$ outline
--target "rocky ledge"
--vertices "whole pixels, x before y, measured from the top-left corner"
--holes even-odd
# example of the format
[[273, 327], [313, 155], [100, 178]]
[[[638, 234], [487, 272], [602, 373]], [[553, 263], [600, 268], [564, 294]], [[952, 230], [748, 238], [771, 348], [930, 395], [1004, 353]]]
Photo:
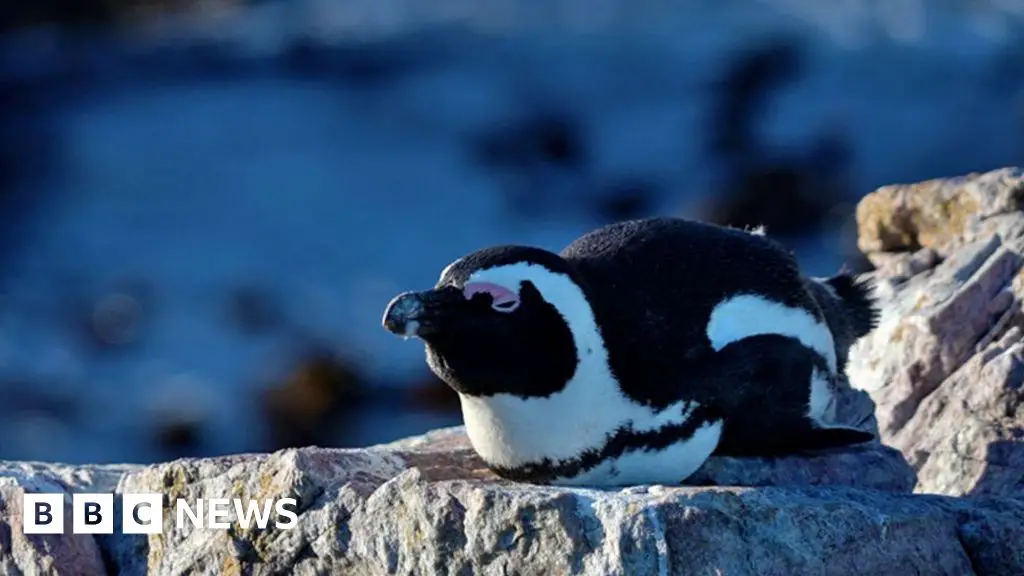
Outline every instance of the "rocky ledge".
[[[150, 467], [118, 466], [72, 467], [38, 463], [0, 462], [0, 568], [6, 574], [494, 574], [987, 574], [1024, 575], [1024, 387], [1022, 285], [1024, 257], [1024, 173], [1011, 169], [968, 177], [881, 188], [863, 199], [858, 208], [861, 249], [873, 260], [885, 310], [880, 328], [853, 349], [850, 382], [837, 405], [834, 419], [876, 429], [884, 442], [857, 449], [775, 460], [712, 458], [686, 486], [645, 486], [614, 490], [567, 489], [510, 483], [492, 476], [474, 455], [460, 427], [384, 445], [354, 450], [310, 448], [268, 454], [178, 461]], [[165, 507], [165, 530], [153, 535], [121, 534], [120, 519], [123, 494], [161, 492], [169, 503], [178, 498], [296, 498], [299, 512], [295, 528], [209, 530], [174, 526], [174, 510]], [[70, 534], [70, 520], [63, 535], [24, 535], [21, 495], [27, 492], [116, 492], [114, 535]]]

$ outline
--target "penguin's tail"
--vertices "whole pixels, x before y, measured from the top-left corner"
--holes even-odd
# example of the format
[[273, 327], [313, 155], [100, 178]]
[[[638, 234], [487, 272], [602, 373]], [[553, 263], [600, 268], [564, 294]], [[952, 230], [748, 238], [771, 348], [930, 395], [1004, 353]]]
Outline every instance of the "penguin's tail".
[[854, 339], [858, 339], [865, 336], [877, 327], [880, 317], [880, 311], [874, 283], [870, 277], [855, 275], [849, 272], [842, 271], [834, 276], [822, 280], [829, 287], [840, 302]]

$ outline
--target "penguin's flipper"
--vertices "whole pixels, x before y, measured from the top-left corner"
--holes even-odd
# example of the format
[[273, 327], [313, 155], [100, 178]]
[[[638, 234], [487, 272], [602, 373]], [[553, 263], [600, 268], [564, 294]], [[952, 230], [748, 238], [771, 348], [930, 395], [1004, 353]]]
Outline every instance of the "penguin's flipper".
[[745, 338], [729, 344], [721, 349], [706, 368], [704, 388], [718, 391], [710, 398], [725, 414], [725, 424], [716, 454], [732, 456], [778, 456], [851, 446], [874, 440], [874, 435], [859, 429], [842, 425], [822, 425], [808, 415], [813, 371], [827, 370], [822, 357], [795, 338], [777, 334], [763, 334]]
[[804, 434], [793, 435], [787, 440], [788, 448], [794, 452], [803, 452], [825, 450], [835, 448], [843, 448], [874, 441], [876, 436], [868, 432], [856, 428], [837, 425], [825, 427], [816, 424], [808, 419], [809, 426]]
[[876, 436], [868, 432], [855, 428], [842, 426], [821, 427], [810, 419], [805, 419], [800, 423], [792, 422], [779, 426], [770, 425], [759, 431], [765, 435], [751, 439], [750, 430], [743, 430], [747, 427], [730, 428], [727, 421], [725, 433], [716, 453], [720, 455], [742, 457], [776, 457], [843, 448], [851, 448], [857, 445], [874, 441]]

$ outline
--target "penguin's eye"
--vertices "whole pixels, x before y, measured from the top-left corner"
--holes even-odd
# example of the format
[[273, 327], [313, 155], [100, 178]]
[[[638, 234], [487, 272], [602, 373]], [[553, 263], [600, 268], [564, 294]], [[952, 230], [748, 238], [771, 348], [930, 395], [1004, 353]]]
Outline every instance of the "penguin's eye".
[[494, 301], [491, 306], [494, 310], [505, 313], [511, 312], [515, 310], [519, 307], [519, 301], [517, 298], [516, 300]]
[[491, 308], [496, 311], [504, 313], [508, 313], [517, 309], [520, 304], [520, 299], [517, 293], [496, 284], [482, 282], [468, 283], [463, 290], [464, 295], [467, 300], [472, 300], [476, 295], [485, 294], [491, 297]]

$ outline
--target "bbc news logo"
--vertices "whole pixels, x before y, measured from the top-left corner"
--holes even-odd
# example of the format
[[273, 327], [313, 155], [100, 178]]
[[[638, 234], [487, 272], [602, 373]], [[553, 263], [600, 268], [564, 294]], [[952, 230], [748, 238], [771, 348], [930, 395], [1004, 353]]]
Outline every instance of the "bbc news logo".
[[[293, 498], [250, 500], [219, 498], [190, 501], [180, 498], [175, 501], [173, 517], [177, 530], [189, 525], [198, 529], [227, 530], [234, 525], [246, 529], [254, 526], [263, 530], [272, 524], [277, 529], [289, 530], [297, 525], [297, 501]], [[115, 505], [113, 493], [77, 493], [72, 495], [71, 520], [72, 534], [112, 534], [114, 530]], [[65, 534], [65, 494], [27, 493], [23, 497], [23, 530], [25, 534]], [[163, 495], [158, 493], [127, 494], [122, 494], [122, 533], [127, 534], [158, 534], [164, 531]]]

